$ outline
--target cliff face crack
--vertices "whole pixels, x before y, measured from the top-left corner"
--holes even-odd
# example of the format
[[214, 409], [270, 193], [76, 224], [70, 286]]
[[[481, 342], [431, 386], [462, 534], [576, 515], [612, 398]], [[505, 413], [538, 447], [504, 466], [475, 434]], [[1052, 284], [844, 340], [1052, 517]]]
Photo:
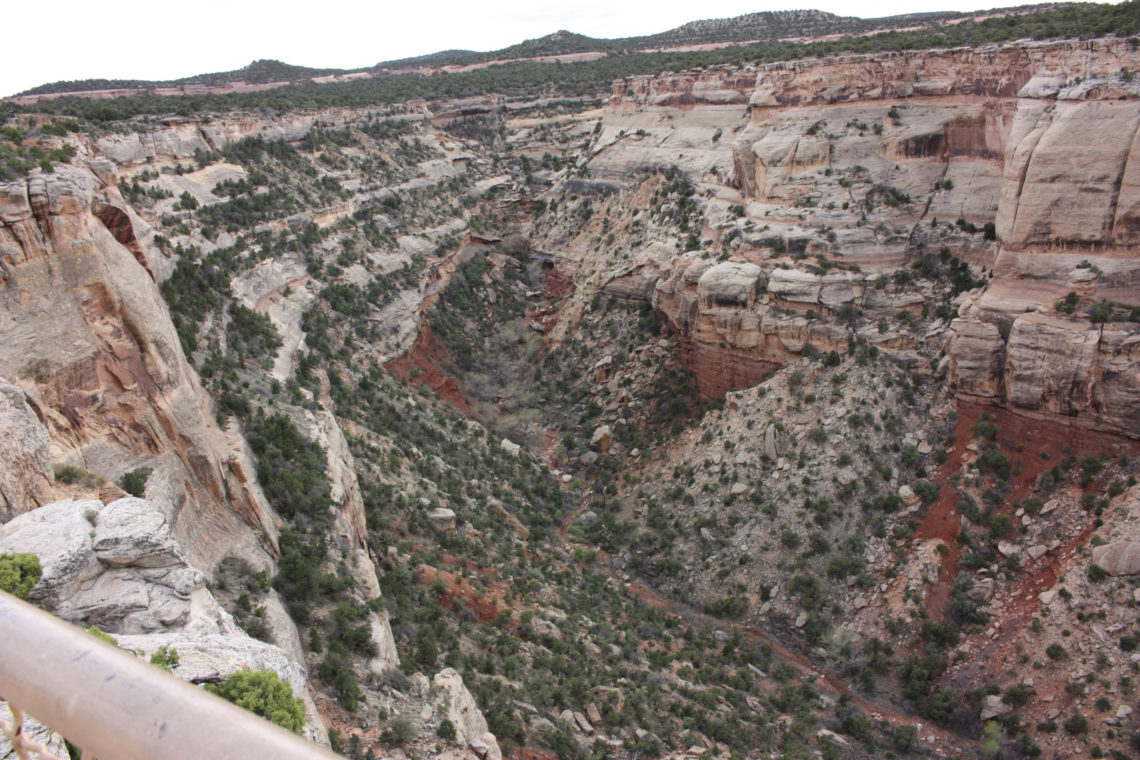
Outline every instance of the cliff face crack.
[[1121, 212], [1120, 203], [1126, 177], [1140, 169], [1132, 158], [1140, 156], [1140, 123], [1134, 129], [1129, 151], [1118, 174], [1112, 186], [1112, 198], [1109, 212], [1107, 216], [1109, 228], [1106, 235], [1106, 242], [1119, 245], [1135, 242], [1137, 234], [1135, 217], [1127, 207], [1124, 211], [1124, 218], [1121, 218]]
[[1022, 197], [1026, 180], [1029, 175], [1037, 145], [1042, 135], [1053, 120], [1053, 108], [1051, 107], [1037, 117], [1033, 125], [1020, 143], [1007, 149], [1006, 167], [1008, 167], [1012, 160], [1016, 160], [1017, 151], [1024, 143], [1027, 155], [1016, 179], [1017, 189], [1012, 197], [1014, 206], [1007, 236], [1001, 236], [1007, 241], [1013, 238], [1018, 226]]
[[219, 146], [212, 141], [210, 137], [200, 124], [197, 127], [197, 132], [204, 143], [212, 150], [216, 150]]

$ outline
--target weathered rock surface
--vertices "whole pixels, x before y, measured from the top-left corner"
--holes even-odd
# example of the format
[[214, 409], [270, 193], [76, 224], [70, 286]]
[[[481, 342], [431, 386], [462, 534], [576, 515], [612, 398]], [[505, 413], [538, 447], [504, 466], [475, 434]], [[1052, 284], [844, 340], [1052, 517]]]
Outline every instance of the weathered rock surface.
[[750, 306], [756, 299], [759, 287], [764, 285], [763, 269], [755, 264], [732, 262], [726, 262], [712, 266], [703, 272], [697, 284], [697, 292], [701, 307], [705, 309], [715, 306]]
[[174, 674], [195, 683], [217, 682], [241, 668], [275, 670], [306, 703], [309, 737], [328, 742], [324, 727], [308, 694], [304, 669], [278, 647], [248, 637], [219, 605], [205, 585], [205, 575], [189, 563], [162, 513], [146, 500], [131, 497], [105, 505], [97, 500], [60, 501], [26, 513], [0, 526], [0, 552], [31, 552], [39, 558], [44, 574], [28, 599], [42, 608], [81, 627], [95, 626], [116, 636], [121, 647], [148, 656], [163, 646], [174, 647], [180, 656]]
[[1005, 398], [1017, 408], [1048, 414], [1058, 418], [1079, 417], [1103, 428], [1132, 435], [1140, 434], [1140, 327], [1133, 324], [1098, 325], [1064, 316], [1031, 312], [1014, 316], [1004, 338], [999, 317], [979, 311], [979, 316], [955, 320], [951, 324], [951, 380], [956, 380], [962, 393], [984, 398]]
[[456, 729], [458, 740], [464, 743], [484, 760], [501, 760], [502, 754], [495, 736], [489, 732], [487, 723], [459, 674], [454, 669], [448, 668], [435, 675], [432, 683], [439, 691], [437, 702], [438, 708], [443, 710]]
[[0, 551], [23, 551], [38, 555], [44, 574], [29, 599], [62, 618], [78, 624], [95, 625], [112, 633], [146, 633], [177, 628], [235, 633], [238, 629], [205, 588], [205, 576], [191, 565], [174, 540], [164, 516], [147, 501], [128, 497], [105, 506], [98, 500], [60, 501], [22, 515], [0, 527]]
[[44, 504], [48, 501], [53, 478], [53, 472], [49, 449], [50, 439], [46, 429], [37, 417], [28, 402], [26, 394], [19, 388], [0, 378], [0, 460], [3, 464], [0, 468], [0, 523]]
[[87, 168], [60, 166], [51, 174], [32, 173], [26, 181], [0, 184], [0, 373], [25, 390], [51, 436], [53, 461], [79, 465], [111, 479], [142, 465], [153, 469], [147, 492], [165, 514], [183, 548], [203, 566], [212, 567], [223, 556], [234, 554], [266, 567], [275, 548], [274, 520], [253, 476], [254, 469], [236, 435], [228, 436], [217, 428], [209, 401], [188, 364], [145, 255], [122, 208], [110, 162], [100, 159]]
[[395, 640], [391, 629], [389, 616], [386, 609], [378, 613], [370, 613], [368, 620], [372, 640], [377, 649], [377, 655], [370, 660], [369, 668], [372, 673], [380, 675], [390, 670], [399, 670], [400, 662]]
[[1111, 575], [1120, 576], [1140, 574], [1140, 542], [1116, 542], [1092, 548], [1092, 563]]

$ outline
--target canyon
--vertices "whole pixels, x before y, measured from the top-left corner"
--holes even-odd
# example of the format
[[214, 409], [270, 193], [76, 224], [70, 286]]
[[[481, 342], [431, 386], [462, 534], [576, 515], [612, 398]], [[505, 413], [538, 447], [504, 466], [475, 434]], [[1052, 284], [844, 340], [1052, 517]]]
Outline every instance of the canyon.
[[[97, 624], [142, 651], [173, 642], [188, 657], [176, 676], [219, 681], [199, 651], [224, 638], [233, 662], [278, 671], [305, 700], [309, 735], [350, 754], [398, 748], [440, 757], [716, 756], [798, 747], [870, 758], [886, 746], [956, 757], [996, 729], [1010, 752], [1076, 752], [1087, 742], [1129, 752], [1135, 652], [1140, 438], [1140, 82], [1140, 53], [1129, 38], [1014, 42], [733, 65], [619, 79], [596, 99], [504, 96], [374, 106], [148, 117], [44, 140], [75, 148], [72, 160], [0, 185], [0, 551], [38, 553], [46, 578], [31, 599], [82, 625]], [[12, 121], [31, 135], [53, 117], [20, 113]], [[1087, 712], [1090, 726], [1057, 733], [1057, 721]], [[136, 590], [127, 601], [102, 592], [114, 577]], [[63, 531], [82, 560], [52, 558]], [[123, 491], [142, 472], [145, 501]], [[115, 543], [132, 522], [154, 530]]]

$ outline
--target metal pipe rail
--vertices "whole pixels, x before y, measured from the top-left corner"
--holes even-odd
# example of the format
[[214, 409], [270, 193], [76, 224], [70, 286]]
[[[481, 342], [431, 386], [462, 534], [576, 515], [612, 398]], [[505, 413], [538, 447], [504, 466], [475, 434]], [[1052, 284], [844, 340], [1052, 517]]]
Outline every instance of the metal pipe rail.
[[83, 748], [84, 756], [108, 760], [191, 760], [233, 758], [270, 758], [274, 760], [334, 760], [339, 757], [328, 750], [128, 654], [39, 609], [0, 590], [0, 696]]

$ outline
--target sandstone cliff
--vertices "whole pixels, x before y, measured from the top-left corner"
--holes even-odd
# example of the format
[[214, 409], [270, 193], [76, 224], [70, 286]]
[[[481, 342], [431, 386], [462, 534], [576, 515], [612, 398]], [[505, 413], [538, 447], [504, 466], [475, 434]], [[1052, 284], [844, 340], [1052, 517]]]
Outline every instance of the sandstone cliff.
[[[893, 348], [918, 339], [947, 339], [950, 373], [963, 393], [1028, 413], [1077, 420], [1079, 424], [1140, 436], [1136, 322], [1092, 324], [1086, 315], [1103, 300], [1128, 308], [1140, 305], [1140, 235], [1135, 153], [1140, 115], [1140, 85], [1127, 73], [1140, 63], [1140, 53], [1122, 39], [1085, 42], [1016, 43], [978, 48], [857, 55], [618, 80], [585, 166], [597, 181], [592, 194], [624, 196], [605, 213], [632, 203], [647, 172], [679, 172], [697, 191], [700, 238], [669, 240], [677, 231], [651, 225], [618, 264], [593, 248], [604, 231], [596, 224], [540, 240], [560, 268], [621, 297], [649, 300], [664, 312], [680, 337], [681, 356], [708, 397], [750, 383], [799, 354], [804, 344], [841, 351], [858, 339]], [[968, 262], [975, 274], [989, 273], [989, 287], [956, 304], [958, 319], [927, 336], [848, 330], [842, 324], [804, 320], [809, 310], [825, 317], [849, 308], [889, 320], [900, 311], [926, 312], [939, 305], [939, 295], [926, 290], [897, 292], [886, 276], [940, 250]], [[1057, 313], [1055, 304], [1073, 291], [1080, 300], [1075, 313]], [[822, 257], [840, 265], [838, 272], [805, 260]], [[725, 263], [707, 262], [710, 249]]]
[[199, 567], [213, 567], [221, 557], [236, 553], [264, 566], [275, 552], [274, 519], [255, 481], [253, 467], [238, 438], [217, 428], [210, 402], [187, 363], [165, 305], [138, 245], [114, 184], [116, 175], [108, 161], [94, 160], [89, 168], [64, 165], [51, 174], [34, 173], [27, 181], [0, 186], [0, 368], [10, 381], [20, 386], [51, 436], [51, 459], [113, 478], [138, 467], [152, 468], [146, 491], [168, 517], [178, 539]]

